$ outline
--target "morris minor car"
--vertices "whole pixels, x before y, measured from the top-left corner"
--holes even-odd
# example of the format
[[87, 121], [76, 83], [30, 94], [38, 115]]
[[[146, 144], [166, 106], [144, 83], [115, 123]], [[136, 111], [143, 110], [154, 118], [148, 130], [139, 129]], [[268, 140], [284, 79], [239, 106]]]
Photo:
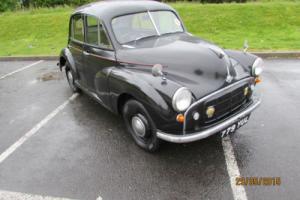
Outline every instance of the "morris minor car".
[[260, 100], [255, 91], [257, 83], [259, 83], [263, 65], [262, 59], [245, 51], [225, 50], [210, 42], [194, 36], [188, 32], [178, 14], [173, 8], [166, 4], [153, 1], [102, 1], [80, 7], [70, 17], [68, 44], [61, 52], [59, 62], [60, 69], [65, 71], [68, 82], [73, 92], [81, 91], [89, 95], [106, 108], [114, 113], [122, 115], [127, 130], [131, 135], [137, 145], [148, 151], [153, 151], [157, 150], [161, 141], [165, 141], [177, 143], [187, 143], [203, 139], [215, 134], [225, 136], [235, 131], [247, 122], [252, 111], [259, 106]]

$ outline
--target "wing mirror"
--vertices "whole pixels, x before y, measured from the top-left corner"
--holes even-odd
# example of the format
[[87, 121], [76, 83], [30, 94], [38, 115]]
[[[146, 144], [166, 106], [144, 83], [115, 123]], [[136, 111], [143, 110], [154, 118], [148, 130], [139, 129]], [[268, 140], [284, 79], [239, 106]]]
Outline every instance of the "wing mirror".
[[152, 70], [152, 74], [154, 77], [161, 76], [164, 81], [166, 80], [165, 75], [165, 73], [163, 71], [163, 66], [160, 64], [155, 64], [154, 66], [153, 64]]
[[155, 64], [152, 68], [152, 75], [156, 77], [159, 76], [163, 76], [164, 75], [163, 72], [163, 66], [160, 64]]

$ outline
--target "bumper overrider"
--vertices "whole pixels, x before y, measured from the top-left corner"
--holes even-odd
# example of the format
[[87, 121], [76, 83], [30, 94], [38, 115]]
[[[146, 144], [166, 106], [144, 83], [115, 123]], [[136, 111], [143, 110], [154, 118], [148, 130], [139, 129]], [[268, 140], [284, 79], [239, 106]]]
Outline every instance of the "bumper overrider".
[[169, 133], [166, 133], [159, 130], [157, 130], [157, 137], [161, 139], [169, 142], [178, 143], [186, 143], [195, 141], [200, 140], [206, 138], [223, 130], [229, 126], [235, 123], [244, 117], [248, 115], [260, 105], [261, 101], [259, 98], [253, 98], [252, 103], [246, 108], [237, 113], [236, 114], [221, 122], [216, 124], [213, 126], [201, 131], [182, 135], [177, 135]]

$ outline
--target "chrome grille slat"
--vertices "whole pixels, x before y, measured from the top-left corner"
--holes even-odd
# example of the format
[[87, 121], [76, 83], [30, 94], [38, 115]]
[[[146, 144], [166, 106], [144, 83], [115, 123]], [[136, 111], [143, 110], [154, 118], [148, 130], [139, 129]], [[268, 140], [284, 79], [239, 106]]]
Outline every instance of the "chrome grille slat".
[[[184, 114], [186, 120], [184, 122], [183, 128], [183, 132], [185, 135], [187, 128], [187, 124], [191, 125], [193, 125], [189, 123], [194, 123], [192, 119], [192, 114], [194, 111], [198, 111], [203, 114], [204, 110], [205, 110], [204, 103], [210, 100], [210, 103], [217, 104], [219, 104], [219, 101], [226, 101], [226, 99], [219, 99], [221, 93], [222, 95], [223, 93], [222, 97], [226, 97], [230, 99], [230, 94], [227, 93], [227, 91], [229, 91], [236, 87], [247, 84], [252, 83], [254, 79], [253, 77], [249, 77], [244, 79], [243, 79], [225, 87], [210, 94], [200, 99], [195, 102], [188, 108]], [[240, 107], [239, 105], [237, 108], [232, 107], [233, 111], [234, 111]], [[238, 93], [237, 95], [234, 96], [238, 96]], [[244, 93], [239, 93], [242, 94]]]
[[212, 100], [208, 100], [204, 103], [205, 107], [204, 105], [205, 110], [208, 106], [214, 105], [216, 109], [216, 111], [215, 115], [211, 118], [207, 118], [207, 117], [204, 112], [202, 115], [205, 116], [203, 120], [203, 122], [205, 125], [213, 123], [218, 120], [230, 114], [239, 108], [245, 103], [246, 103], [246, 96], [244, 96], [244, 89], [245, 87], [249, 87], [249, 83], [246, 83], [234, 90], [222, 96]]

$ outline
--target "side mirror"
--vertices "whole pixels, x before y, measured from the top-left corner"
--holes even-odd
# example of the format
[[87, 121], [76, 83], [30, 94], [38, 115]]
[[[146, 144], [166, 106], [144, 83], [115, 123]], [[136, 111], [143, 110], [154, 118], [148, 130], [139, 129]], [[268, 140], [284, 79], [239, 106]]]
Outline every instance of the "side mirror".
[[162, 84], [166, 84], [166, 80], [165, 73], [163, 71], [163, 66], [160, 64], [155, 64], [152, 68], [152, 75], [155, 77], [160, 76], [162, 79], [163, 80]]
[[155, 77], [160, 76], [164, 76], [163, 70], [163, 66], [160, 64], [155, 64], [152, 68], [152, 75]]

